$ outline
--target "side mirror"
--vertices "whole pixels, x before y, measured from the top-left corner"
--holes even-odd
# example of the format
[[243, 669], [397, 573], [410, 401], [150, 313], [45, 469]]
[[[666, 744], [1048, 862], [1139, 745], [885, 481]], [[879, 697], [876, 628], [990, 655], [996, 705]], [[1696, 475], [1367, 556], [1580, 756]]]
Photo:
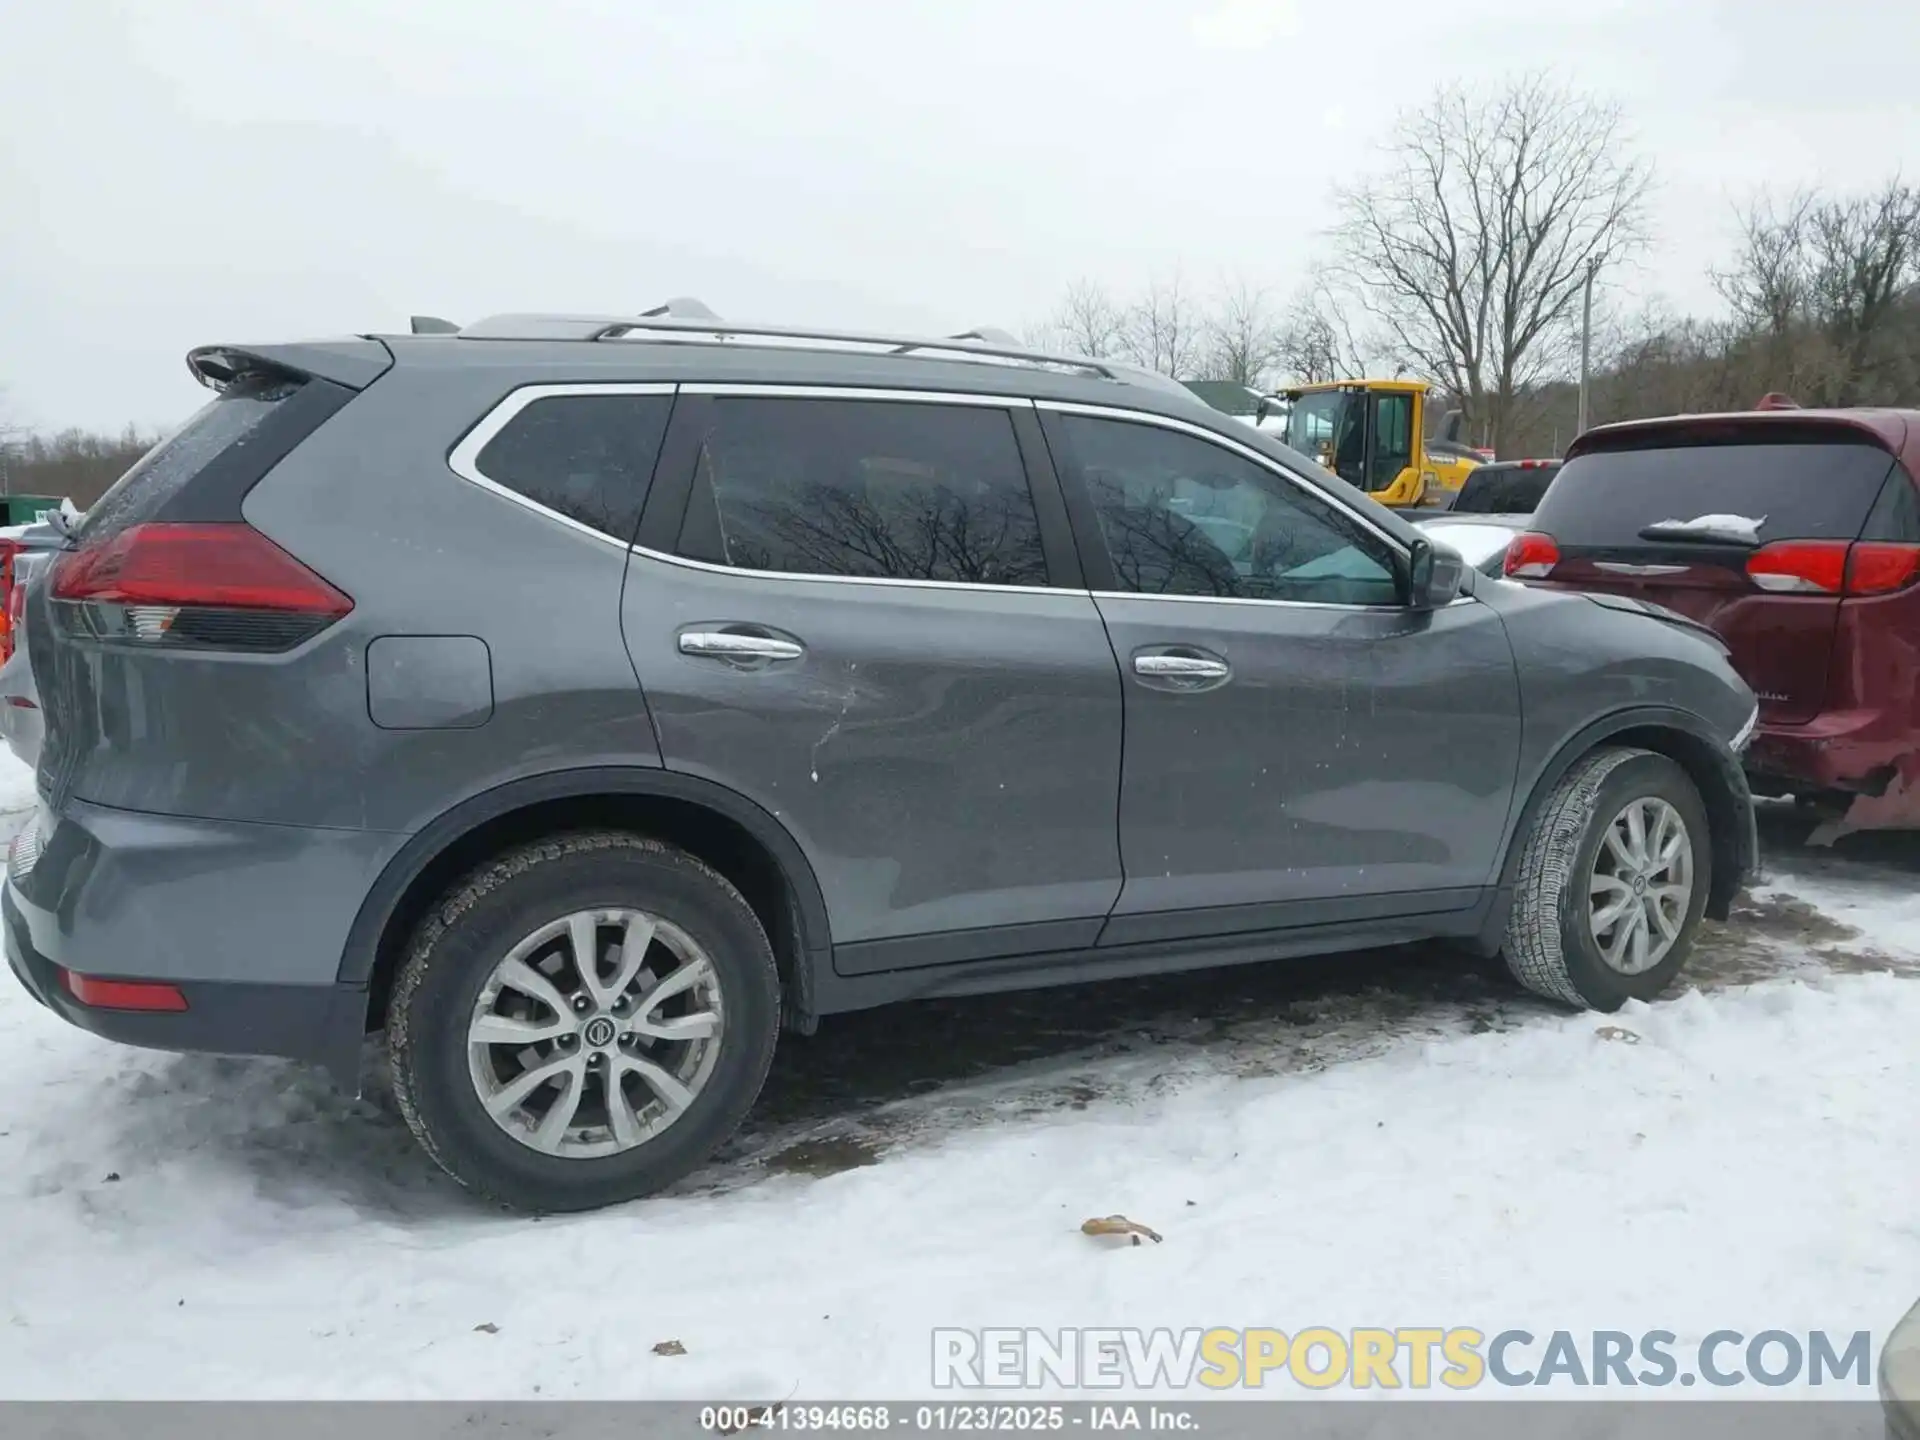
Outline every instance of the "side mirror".
[[1272, 404], [1271, 397], [1262, 396], [1257, 399], [1255, 414], [1256, 424], [1263, 423], [1272, 412]]
[[1434, 546], [1430, 540], [1420, 536], [1412, 542], [1409, 550], [1408, 579], [1409, 607], [1415, 610], [1430, 610], [1445, 607], [1460, 595], [1465, 579], [1466, 564], [1463, 558], [1449, 548]]

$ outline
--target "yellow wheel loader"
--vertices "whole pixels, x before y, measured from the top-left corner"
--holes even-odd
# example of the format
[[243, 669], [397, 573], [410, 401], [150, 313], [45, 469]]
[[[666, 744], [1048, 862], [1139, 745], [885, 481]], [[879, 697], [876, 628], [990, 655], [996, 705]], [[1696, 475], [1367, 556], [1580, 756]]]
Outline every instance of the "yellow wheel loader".
[[1450, 504], [1471, 469], [1483, 462], [1483, 455], [1457, 440], [1460, 412], [1450, 410], [1442, 419], [1440, 436], [1427, 439], [1429, 385], [1409, 380], [1350, 380], [1311, 384], [1285, 390], [1263, 402], [1260, 419], [1285, 411], [1283, 441], [1383, 504], [1397, 509], [1442, 508]]

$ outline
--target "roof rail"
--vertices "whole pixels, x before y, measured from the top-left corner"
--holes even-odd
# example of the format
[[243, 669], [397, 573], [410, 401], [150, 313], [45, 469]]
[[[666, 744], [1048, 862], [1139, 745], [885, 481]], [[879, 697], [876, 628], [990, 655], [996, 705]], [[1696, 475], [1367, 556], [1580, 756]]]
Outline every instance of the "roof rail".
[[1190, 392], [1176, 380], [1153, 371], [1114, 360], [1050, 352], [1026, 346], [1005, 330], [983, 326], [946, 337], [918, 337], [874, 332], [726, 322], [699, 300], [682, 296], [635, 316], [516, 314], [494, 316], [460, 329], [464, 338], [485, 339], [609, 341], [709, 337], [722, 342], [733, 339], [809, 342], [826, 346], [879, 347], [896, 354], [932, 351], [982, 360], [1060, 367], [1111, 380], [1190, 396]]

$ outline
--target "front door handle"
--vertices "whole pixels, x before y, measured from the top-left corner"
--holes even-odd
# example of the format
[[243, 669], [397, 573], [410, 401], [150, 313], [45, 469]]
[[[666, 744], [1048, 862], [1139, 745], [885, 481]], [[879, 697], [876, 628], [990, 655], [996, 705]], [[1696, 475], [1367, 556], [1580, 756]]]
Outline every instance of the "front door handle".
[[1150, 650], [1134, 653], [1131, 667], [1142, 682], [1154, 688], [1188, 693], [1213, 689], [1228, 682], [1232, 677], [1231, 665], [1222, 657], [1190, 647], [1157, 647]]
[[1168, 654], [1135, 656], [1134, 667], [1136, 674], [1146, 676], [1191, 679], [1225, 679], [1231, 676], [1231, 669], [1225, 662], [1197, 657]]
[[718, 659], [738, 665], [793, 661], [805, 656], [804, 646], [792, 640], [744, 629], [728, 628], [683, 631], [678, 638], [678, 647], [681, 653], [689, 656]]

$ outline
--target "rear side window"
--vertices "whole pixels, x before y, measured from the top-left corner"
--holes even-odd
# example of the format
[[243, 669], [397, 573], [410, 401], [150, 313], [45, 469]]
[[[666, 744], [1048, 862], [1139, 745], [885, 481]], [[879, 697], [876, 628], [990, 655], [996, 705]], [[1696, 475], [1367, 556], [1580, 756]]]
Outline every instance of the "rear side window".
[[1561, 545], [1631, 547], [1647, 544], [1638, 533], [1645, 527], [1669, 520], [1684, 522], [1712, 515], [1728, 515], [1758, 521], [1761, 543], [1784, 539], [1857, 539], [1895, 463], [1885, 451], [1860, 443], [1745, 443], [1606, 451], [1578, 456], [1566, 462], [1535, 515], [1534, 528], [1553, 536]]
[[486, 479], [570, 519], [626, 544], [633, 537], [665, 432], [672, 402], [668, 395], [559, 395], [536, 399], [517, 412], [479, 452], [474, 466]]
[[223, 458], [238, 460], [259, 438], [260, 429], [307, 383], [297, 378], [241, 379], [195, 413], [179, 430], [153, 448], [120, 477], [88, 511], [79, 535], [84, 542], [105, 541], [133, 525], [157, 518], [191, 481]]
[[1896, 465], [1886, 481], [1859, 538], [1872, 542], [1920, 543], [1920, 496], [1911, 477], [1903, 465]]
[[714, 398], [679, 548], [688, 557], [754, 570], [800, 574], [1044, 587], [1048, 578], [1037, 515], [1010, 415], [996, 408], [913, 402], [737, 397]]

